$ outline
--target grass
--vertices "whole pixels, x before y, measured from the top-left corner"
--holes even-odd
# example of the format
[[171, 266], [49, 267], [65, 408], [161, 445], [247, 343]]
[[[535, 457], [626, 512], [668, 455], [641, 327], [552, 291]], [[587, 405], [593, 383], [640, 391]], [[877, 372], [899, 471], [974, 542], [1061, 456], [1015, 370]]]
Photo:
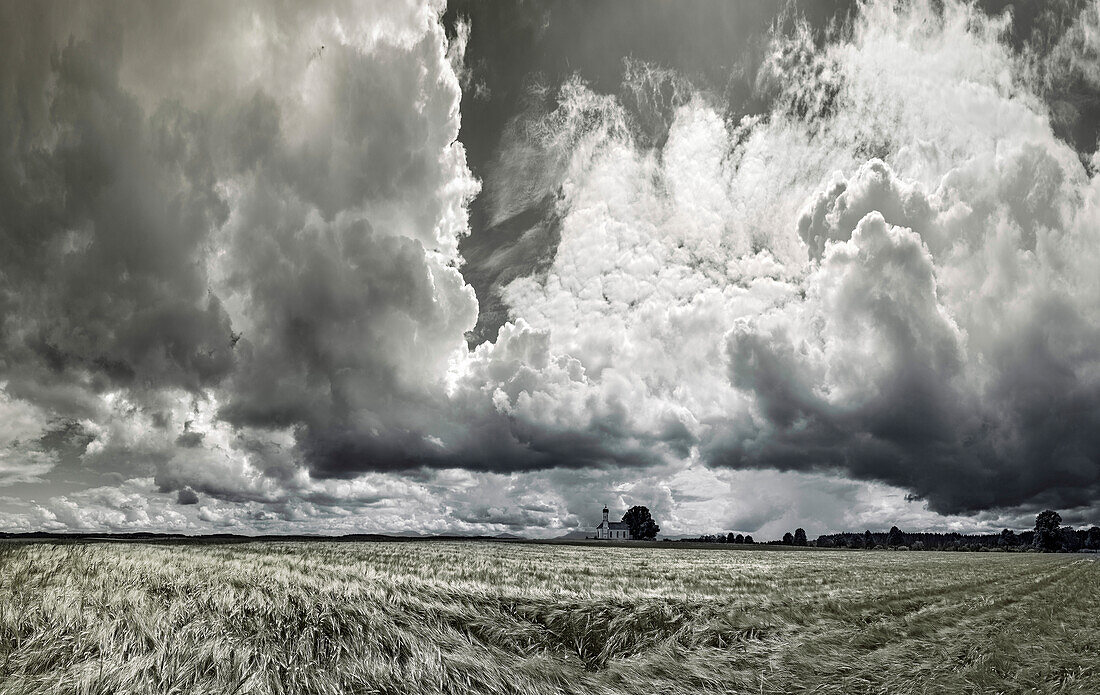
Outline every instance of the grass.
[[572, 546], [474, 542], [330, 543], [295, 542], [232, 544], [7, 544], [0, 546], [0, 695], [172, 693], [508, 693], [1100, 693], [1100, 562], [1067, 555], [973, 553], [797, 552]]

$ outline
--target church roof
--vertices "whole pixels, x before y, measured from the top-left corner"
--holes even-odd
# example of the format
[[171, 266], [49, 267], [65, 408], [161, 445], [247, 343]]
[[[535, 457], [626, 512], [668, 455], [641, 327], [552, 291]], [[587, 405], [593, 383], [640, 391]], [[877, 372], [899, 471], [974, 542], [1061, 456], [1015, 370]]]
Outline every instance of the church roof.
[[629, 524], [625, 522], [602, 522], [595, 528], [599, 529], [602, 528], [607, 528], [611, 530], [629, 530]]

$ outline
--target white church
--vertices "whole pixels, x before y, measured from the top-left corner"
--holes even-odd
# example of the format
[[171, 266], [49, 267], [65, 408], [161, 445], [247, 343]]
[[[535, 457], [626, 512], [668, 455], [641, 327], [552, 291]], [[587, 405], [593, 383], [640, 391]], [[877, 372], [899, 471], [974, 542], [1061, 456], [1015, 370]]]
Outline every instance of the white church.
[[633, 538], [628, 524], [624, 522], [609, 522], [609, 509], [605, 506], [603, 509], [603, 517], [602, 521], [596, 528], [596, 539], [619, 540], [632, 540]]

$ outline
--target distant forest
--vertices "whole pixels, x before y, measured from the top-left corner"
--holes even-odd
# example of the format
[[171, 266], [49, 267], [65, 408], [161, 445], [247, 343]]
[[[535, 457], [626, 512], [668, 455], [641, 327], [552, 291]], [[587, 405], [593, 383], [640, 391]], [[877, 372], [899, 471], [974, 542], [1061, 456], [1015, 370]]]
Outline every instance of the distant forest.
[[[998, 533], [980, 534], [906, 532], [894, 526], [887, 532], [848, 532], [819, 535], [816, 540], [808, 540], [806, 532], [800, 528], [785, 534], [782, 540], [767, 541], [768, 545], [806, 546], [828, 548], [921, 550], [967, 551], [1058, 552], [1100, 551], [1100, 527], [1081, 529], [1061, 525], [1061, 516], [1053, 510], [1046, 510], [1037, 515], [1035, 529], [1017, 533], [1007, 528]], [[730, 533], [709, 534], [681, 540], [695, 542], [754, 544], [752, 536]]]

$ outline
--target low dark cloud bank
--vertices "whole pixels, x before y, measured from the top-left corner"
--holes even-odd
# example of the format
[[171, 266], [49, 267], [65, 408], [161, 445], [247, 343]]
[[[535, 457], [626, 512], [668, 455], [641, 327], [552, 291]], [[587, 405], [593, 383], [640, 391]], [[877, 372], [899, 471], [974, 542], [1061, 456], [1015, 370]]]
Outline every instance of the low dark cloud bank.
[[691, 493], [737, 471], [778, 470], [772, 482], [833, 476], [837, 505], [859, 505], [850, 482], [943, 515], [1095, 506], [1100, 497], [1100, 184], [1095, 177], [1100, 93], [1100, 7], [1090, 3], [915, 7], [876, 3], [632, 5], [331, 4], [296, 6], [208, 3], [90, 5], [54, 1], [0, 7], [0, 492], [8, 525], [19, 528], [247, 528], [425, 525], [445, 531], [568, 528], [611, 494], [661, 510], [665, 529], [688, 528], [705, 512], [762, 525], [777, 518], [780, 501], [728, 511], [717, 493]]

